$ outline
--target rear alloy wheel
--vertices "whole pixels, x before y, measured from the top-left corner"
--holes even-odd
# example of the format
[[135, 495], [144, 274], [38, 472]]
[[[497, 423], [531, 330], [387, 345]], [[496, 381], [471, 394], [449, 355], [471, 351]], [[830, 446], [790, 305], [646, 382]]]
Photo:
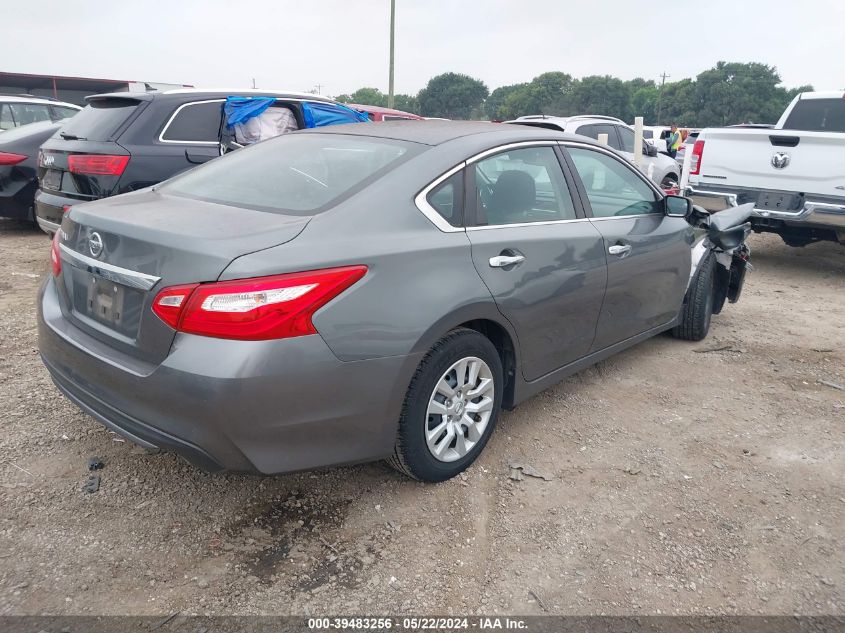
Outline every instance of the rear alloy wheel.
[[438, 342], [422, 361], [410, 385], [401, 417], [394, 455], [390, 460], [391, 465], [409, 476], [420, 480], [434, 482], [446, 480], [465, 470], [476, 458], [488, 440], [496, 423], [501, 406], [503, 375], [501, 362], [497, 350], [487, 338], [474, 330], [460, 329], [452, 332]]

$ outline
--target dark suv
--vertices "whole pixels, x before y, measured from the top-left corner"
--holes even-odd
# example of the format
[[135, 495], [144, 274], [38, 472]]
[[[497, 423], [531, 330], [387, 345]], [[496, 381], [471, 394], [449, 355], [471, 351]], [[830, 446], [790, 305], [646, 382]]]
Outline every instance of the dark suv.
[[220, 155], [220, 143], [223, 132], [223, 106], [228, 96], [260, 96], [277, 98], [276, 105], [291, 108], [300, 128], [310, 127], [301, 104], [309, 102], [335, 103], [317, 95], [254, 90], [220, 90], [178, 89], [162, 92], [140, 93], [125, 92], [96, 95], [87, 98], [88, 105], [55, 135], [42, 145], [38, 163], [39, 189], [35, 198], [36, 218], [40, 227], [50, 235], [57, 231], [64, 214], [72, 205], [148, 187]]

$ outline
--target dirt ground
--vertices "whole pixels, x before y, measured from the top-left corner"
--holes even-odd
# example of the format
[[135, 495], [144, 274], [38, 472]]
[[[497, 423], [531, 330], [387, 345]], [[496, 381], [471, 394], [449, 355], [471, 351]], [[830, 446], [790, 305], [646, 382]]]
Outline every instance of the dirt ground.
[[[48, 239], [26, 225], [0, 222], [0, 615], [23, 614], [477, 614], [845, 614], [845, 353], [845, 248], [829, 242], [792, 250], [774, 236], [752, 236], [753, 265], [742, 300], [715, 318], [707, 341], [687, 344], [662, 335], [573, 377], [505, 414], [481, 458], [463, 477], [440, 485], [415, 484], [379, 463], [278, 477], [204, 474], [171, 454], [148, 454], [121, 441], [59, 395], [38, 358], [33, 296], [48, 268]], [[552, 479], [509, 480], [508, 460], [519, 459]], [[92, 454], [105, 460], [99, 492], [82, 492]]]

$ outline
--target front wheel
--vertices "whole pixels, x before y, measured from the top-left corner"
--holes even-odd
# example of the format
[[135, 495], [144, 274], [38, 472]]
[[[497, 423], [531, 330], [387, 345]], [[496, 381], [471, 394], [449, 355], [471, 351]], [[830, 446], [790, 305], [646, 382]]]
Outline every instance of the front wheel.
[[703, 258], [687, 292], [681, 311], [679, 324], [671, 330], [673, 336], [680, 339], [694, 341], [704, 340], [708, 333], [714, 306], [716, 277], [715, 272], [716, 261], [712, 252], [708, 252]]
[[439, 482], [455, 476], [467, 468], [482, 451], [495, 427], [501, 407], [503, 387], [503, 368], [498, 352], [489, 339], [474, 330], [457, 329], [438, 341], [422, 361], [410, 384], [401, 415], [394, 453], [389, 462], [394, 468], [415, 479], [431, 482]]

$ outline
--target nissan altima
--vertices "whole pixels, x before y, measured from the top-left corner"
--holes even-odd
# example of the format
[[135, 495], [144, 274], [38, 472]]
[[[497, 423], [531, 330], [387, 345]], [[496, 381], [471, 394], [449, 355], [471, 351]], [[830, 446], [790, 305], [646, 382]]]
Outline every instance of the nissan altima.
[[51, 246], [52, 272], [38, 294], [40, 356], [60, 391], [95, 419], [141, 446], [174, 450], [203, 468], [277, 473], [384, 458], [405, 474], [426, 481], [442, 481], [469, 467], [490, 439], [502, 408], [510, 408], [570, 374], [667, 329], [682, 339], [702, 339], [725, 301], [737, 299], [747, 251], [703, 245], [689, 200], [664, 194], [621, 155], [586, 138], [543, 129], [482, 123], [434, 121], [341, 126], [292, 133], [227, 155], [154, 187], [70, 208]]

